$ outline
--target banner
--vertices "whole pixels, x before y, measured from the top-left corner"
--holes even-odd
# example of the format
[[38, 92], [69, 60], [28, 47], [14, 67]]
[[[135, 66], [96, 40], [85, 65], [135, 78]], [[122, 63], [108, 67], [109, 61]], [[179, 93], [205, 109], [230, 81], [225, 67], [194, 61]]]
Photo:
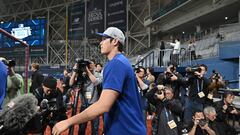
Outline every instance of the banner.
[[69, 6], [68, 11], [69, 15], [68, 26], [69, 31], [68, 36], [69, 39], [76, 40], [83, 39], [84, 35], [84, 22], [85, 10], [85, 6], [84, 2], [77, 2]]
[[91, 0], [91, 1], [86, 4], [88, 4], [87, 7], [87, 37], [93, 37], [95, 36], [97, 32], [103, 32], [104, 30], [104, 0]]
[[116, 27], [120, 28], [122, 31], [126, 31], [126, 25], [127, 27], [126, 20], [126, 0], [106, 0], [107, 2], [107, 17], [106, 21], [107, 27], [113, 26]]

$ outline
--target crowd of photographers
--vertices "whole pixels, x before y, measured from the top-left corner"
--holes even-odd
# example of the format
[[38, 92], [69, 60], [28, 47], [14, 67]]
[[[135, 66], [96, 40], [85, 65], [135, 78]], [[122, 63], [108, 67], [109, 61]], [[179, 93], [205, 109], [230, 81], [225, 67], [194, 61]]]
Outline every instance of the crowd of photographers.
[[[217, 89], [226, 87], [225, 83], [221, 75], [215, 71], [213, 73], [210, 78], [206, 78], [207, 66], [205, 65], [199, 65], [186, 68], [186, 75], [182, 75], [176, 71], [177, 67], [171, 63], [163, 73], [159, 74], [156, 78], [153, 74], [153, 70], [151, 67], [145, 68], [140, 66], [135, 69], [136, 78], [141, 101], [143, 117], [146, 119], [151, 119], [152, 124], [152, 135], [168, 135], [166, 134], [176, 135], [180, 134], [199, 135], [209, 134], [210, 135], [232, 135], [237, 134], [234, 128], [229, 124], [229, 120], [235, 120], [239, 122], [240, 111], [233, 105], [234, 94], [230, 92], [225, 93], [221, 101], [215, 102], [213, 101], [214, 97], [218, 96]], [[67, 118], [66, 112], [69, 107], [73, 108], [72, 115], [75, 115], [78, 107], [78, 97], [81, 101], [80, 113], [93, 103], [97, 101], [101, 93], [102, 73], [102, 64], [95, 64], [94, 60], [86, 61], [78, 59], [72, 69], [64, 69], [63, 73], [64, 77], [60, 80], [62, 91], [57, 86], [57, 80], [50, 76], [44, 78], [39, 69], [39, 65], [35, 63], [31, 65], [33, 73], [31, 79], [33, 80], [29, 91], [38, 99], [39, 112], [37, 116], [31, 119], [29, 123], [33, 123], [30, 128], [28, 123], [26, 125], [30, 132], [43, 134], [47, 125], [52, 128], [57, 122]], [[7, 79], [6, 96], [4, 100], [4, 104], [7, 104], [12, 98], [16, 97], [21, 90], [23, 83], [22, 77], [14, 72], [15, 63], [10, 61], [2, 60], [9, 70], [6, 79], [1, 81], [2, 88]], [[91, 121], [92, 129], [91, 131], [92, 135], [97, 135], [99, 130], [99, 117]], [[87, 123], [79, 125], [79, 134], [85, 134]], [[7, 75], [2, 71], [1, 78]], [[69, 99], [74, 96], [73, 100]]]
[[148, 89], [144, 96], [148, 101], [151, 105], [150, 109], [155, 110], [155, 115], [152, 121], [152, 135], [164, 135], [168, 134], [175, 135], [181, 134], [198, 135], [206, 134], [213, 135], [233, 135], [237, 133], [233, 127], [229, 124], [229, 120], [239, 121], [240, 112], [233, 104], [234, 96], [232, 92], [227, 92], [223, 95], [223, 99], [215, 103], [213, 99], [218, 96], [217, 89], [226, 87], [225, 83], [221, 75], [214, 71], [210, 78], [206, 78], [205, 75], [207, 71], [207, 66], [202, 64], [197, 66], [191, 67], [186, 68], [186, 75], [182, 76], [181, 74], [176, 71], [176, 65], [170, 64], [164, 72], [158, 76], [154, 84], [149, 85], [153, 85], [152, 88]]

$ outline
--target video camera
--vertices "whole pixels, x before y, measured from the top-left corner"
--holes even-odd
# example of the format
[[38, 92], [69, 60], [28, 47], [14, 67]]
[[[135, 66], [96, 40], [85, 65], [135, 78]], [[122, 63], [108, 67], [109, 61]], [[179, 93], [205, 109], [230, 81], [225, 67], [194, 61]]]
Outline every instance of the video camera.
[[85, 60], [78, 58], [76, 58], [75, 62], [77, 65], [77, 72], [80, 73], [85, 72], [86, 68], [86, 67], [90, 65], [90, 61], [89, 60]]
[[90, 67], [88, 66], [92, 63], [88, 60], [80, 59], [81, 58], [76, 58], [75, 62], [77, 65], [77, 69], [74, 70], [78, 73], [78, 75], [80, 82], [85, 82], [87, 79], [86, 67]]

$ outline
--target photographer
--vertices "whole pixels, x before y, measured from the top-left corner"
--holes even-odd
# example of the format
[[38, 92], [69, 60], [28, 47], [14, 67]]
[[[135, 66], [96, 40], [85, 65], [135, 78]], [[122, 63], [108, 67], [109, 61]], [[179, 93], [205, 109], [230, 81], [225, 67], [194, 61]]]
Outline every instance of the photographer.
[[177, 99], [173, 98], [174, 97], [174, 93], [171, 87], [165, 87], [162, 85], [158, 85], [158, 86], [151, 90], [146, 94], [146, 96], [150, 103], [152, 103], [156, 108], [156, 115], [153, 121], [157, 123], [157, 133], [152, 132], [154, 133], [152, 134], [163, 135], [169, 134], [174, 135], [178, 135], [179, 133], [180, 127], [180, 123], [179, 116], [181, 116], [182, 110], [183, 110], [181, 102]]
[[210, 90], [212, 90], [208, 93], [210, 93], [215, 97], [216, 97], [218, 93], [216, 92], [220, 89], [218, 88], [225, 88], [226, 86], [225, 81], [224, 83], [223, 77], [219, 74], [221, 73], [219, 73], [214, 70], [213, 69], [212, 74], [209, 79], [210, 79], [212, 83], [209, 87]]
[[235, 129], [228, 124], [229, 119], [232, 118], [235, 120], [237, 117], [239, 121], [239, 117], [240, 113], [234, 105], [233, 103], [234, 97], [233, 93], [229, 91], [228, 91], [224, 93], [223, 100], [221, 101], [219, 101], [215, 103], [216, 107], [215, 106], [217, 113], [217, 121], [224, 123], [228, 127], [229, 131], [235, 133]]
[[167, 86], [165, 85], [170, 85], [171, 87], [174, 91], [174, 96], [175, 98], [179, 98], [180, 88], [183, 83], [183, 78], [181, 74], [176, 71], [176, 65], [172, 64], [170, 64], [167, 68], [165, 72], [159, 75], [157, 79], [157, 85], [162, 85]]
[[16, 64], [14, 60], [6, 60], [5, 58], [5, 63], [7, 66], [8, 71], [7, 82], [7, 87], [6, 96], [4, 100], [4, 105], [6, 105], [10, 100], [14, 98], [19, 94], [20, 94], [20, 90], [23, 84], [23, 79], [21, 75], [16, 73], [15, 74], [14, 68]]
[[191, 121], [191, 117], [196, 110], [200, 110], [203, 111], [203, 108], [207, 105], [211, 105], [212, 103], [212, 99], [213, 95], [210, 93], [213, 83], [213, 82], [211, 83], [210, 79], [209, 79], [204, 76], [207, 72], [207, 66], [203, 64], [201, 65], [189, 68], [186, 69], [188, 76], [187, 80], [186, 81], [186, 85], [188, 86], [189, 92], [189, 101], [186, 106], [185, 108], [184, 115], [184, 124], [188, 125]]
[[216, 104], [216, 108], [218, 113], [218, 119], [221, 120], [227, 120], [229, 114], [230, 115], [239, 115], [240, 113], [234, 105], [233, 102], [235, 96], [234, 95], [232, 92], [228, 91], [229, 92], [225, 92], [223, 97], [224, 97], [222, 101], [219, 101], [214, 104]]
[[[91, 61], [78, 61], [77, 59], [76, 63], [73, 68], [73, 73], [70, 79], [70, 86], [73, 85], [77, 86], [78, 84], [82, 85], [80, 87], [80, 95], [81, 103], [80, 112], [84, 111], [85, 109], [94, 103], [99, 99], [99, 93], [98, 95], [97, 85], [101, 83], [102, 81], [102, 77], [101, 73], [95, 72], [95, 64], [93, 60]], [[92, 127], [92, 135], [97, 135], [98, 133], [99, 121], [99, 117], [96, 117], [95, 119], [91, 121]], [[87, 126], [87, 122], [79, 125], [79, 134], [84, 135]]]
[[149, 88], [149, 84], [150, 84], [148, 80], [145, 79], [146, 71], [146, 69], [144, 67], [140, 66], [139, 67], [135, 69], [136, 78], [137, 78], [138, 89], [141, 96], [141, 101], [143, 116], [146, 124], [147, 107], [147, 100], [145, 96], [145, 94]]
[[199, 111], [197, 111], [194, 114], [193, 118], [192, 116], [192, 122], [190, 126], [189, 125], [190, 129], [188, 135], [216, 135], [215, 131], [210, 128], [208, 124], [207, 120], [206, 120], [204, 115], [203, 112]]
[[49, 125], [51, 129], [56, 123], [67, 118], [66, 113], [66, 111], [63, 102], [63, 97], [61, 91], [56, 87], [57, 85], [57, 80], [54, 78], [50, 76], [43, 80], [42, 87], [40, 87], [34, 90], [33, 93], [37, 99], [38, 101], [38, 106], [40, 106], [41, 116], [40, 115], [41, 119], [42, 125], [39, 125], [38, 129], [42, 130], [40, 132], [44, 133], [45, 130], [48, 124]]

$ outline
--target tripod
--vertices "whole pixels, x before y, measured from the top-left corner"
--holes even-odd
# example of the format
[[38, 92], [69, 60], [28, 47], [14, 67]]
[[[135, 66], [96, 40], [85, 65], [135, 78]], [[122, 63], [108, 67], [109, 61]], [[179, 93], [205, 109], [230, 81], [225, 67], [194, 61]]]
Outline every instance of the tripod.
[[[77, 111], [78, 104], [79, 94], [80, 91], [83, 90], [84, 84], [84, 82], [79, 82], [81, 83], [77, 85], [73, 90], [75, 91], [74, 94], [74, 100], [72, 108], [72, 112], [71, 116], [72, 116], [76, 115]], [[70, 127], [69, 130], [69, 135], [73, 135], [74, 131], [74, 125]]]

